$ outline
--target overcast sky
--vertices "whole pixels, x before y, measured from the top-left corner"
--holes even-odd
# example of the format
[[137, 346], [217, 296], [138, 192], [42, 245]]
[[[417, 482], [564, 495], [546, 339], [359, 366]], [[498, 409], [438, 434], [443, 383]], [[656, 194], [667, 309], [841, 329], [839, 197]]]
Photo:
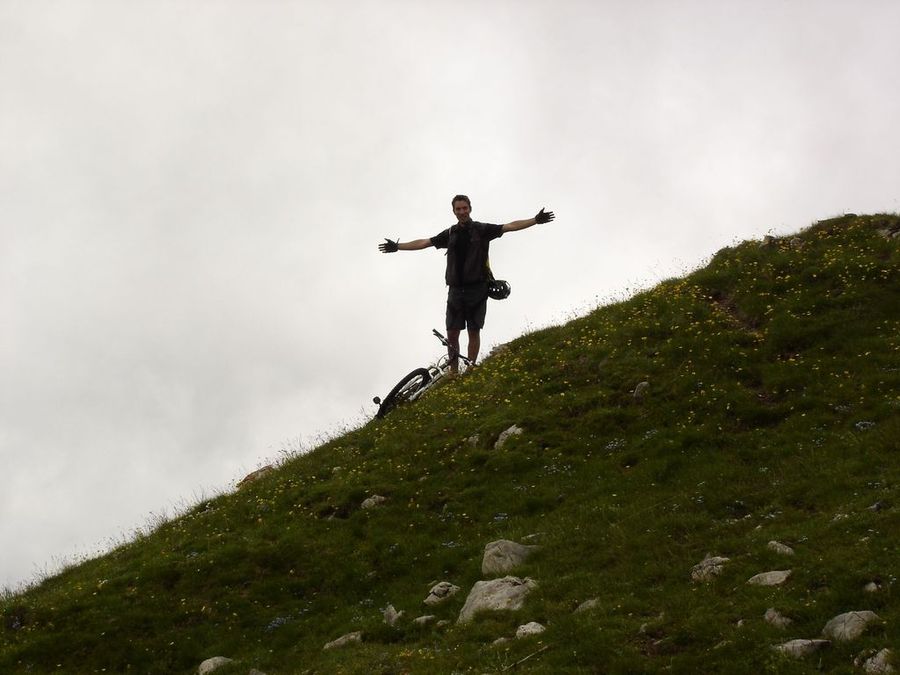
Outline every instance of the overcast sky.
[[838, 213], [900, 211], [900, 4], [896, 0], [612, 1], [521, 0], [169, 1], [0, 0], [0, 585], [16, 586], [71, 555], [96, 551], [145, 524], [148, 516], [222, 489], [288, 447], [360, 422], [397, 378], [440, 353], [429, 331], [444, 324], [443, 255], [433, 249], [384, 256], [375, 248], [384, 236], [404, 240], [432, 236], [453, 222], [449, 199], [458, 192], [472, 197], [474, 219], [498, 223], [530, 217], [544, 205], [558, 214], [554, 223], [506, 235], [492, 245], [492, 267], [512, 284], [512, 297], [489, 307], [484, 349], [697, 266], [718, 248], [746, 238], [788, 233]]

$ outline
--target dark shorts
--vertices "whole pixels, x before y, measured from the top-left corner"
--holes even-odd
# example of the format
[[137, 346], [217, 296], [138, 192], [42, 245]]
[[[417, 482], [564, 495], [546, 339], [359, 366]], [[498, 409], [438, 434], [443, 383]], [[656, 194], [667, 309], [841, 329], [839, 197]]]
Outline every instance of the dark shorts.
[[487, 294], [487, 281], [469, 285], [449, 288], [446, 312], [446, 329], [451, 330], [461, 330], [466, 328], [470, 330], [483, 328], [485, 320], [488, 295]]

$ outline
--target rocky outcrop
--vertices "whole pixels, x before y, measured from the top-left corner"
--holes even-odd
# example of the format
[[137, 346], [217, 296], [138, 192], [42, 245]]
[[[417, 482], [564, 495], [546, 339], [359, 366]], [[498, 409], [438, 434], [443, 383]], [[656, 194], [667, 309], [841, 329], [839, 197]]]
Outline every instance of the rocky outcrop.
[[880, 617], [872, 611], [851, 611], [837, 616], [828, 621], [823, 630], [823, 637], [832, 639], [838, 641], [849, 641], [857, 639], [865, 632], [866, 628], [870, 623], [880, 620]]
[[726, 557], [708, 555], [706, 558], [692, 568], [691, 573], [691, 579], [696, 582], [706, 582], [712, 580], [723, 572], [724, 566], [730, 559]]
[[233, 662], [233, 659], [220, 656], [216, 656], [203, 661], [198, 668], [198, 675], [207, 675], [224, 666]]
[[346, 647], [349, 645], [362, 642], [362, 631], [355, 631], [328, 643], [323, 648], [323, 650], [328, 650]]
[[508, 540], [498, 540], [488, 543], [485, 547], [482, 564], [482, 573], [485, 575], [504, 574], [511, 571], [516, 567], [522, 564], [539, 547], [534, 545], [524, 545]]
[[750, 578], [747, 583], [752, 585], [769, 586], [776, 586], [784, 584], [790, 577], [793, 572], [790, 570], [777, 570], [758, 574]]
[[461, 588], [447, 581], [442, 581], [431, 588], [428, 595], [423, 602], [427, 605], [433, 606], [442, 602], [456, 594]]
[[522, 434], [524, 430], [516, 425], [514, 423], [513, 425], [501, 433], [494, 445], [494, 449], [500, 449], [507, 442], [509, 438]]
[[521, 578], [509, 576], [503, 578], [476, 582], [469, 594], [456, 622], [462, 624], [470, 622], [478, 612], [485, 611], [516, 610], [521, 609], [528, 594], [537, 587], [537, 582], [529, 578]]
[[361, 508], [365, 510], [373, 508], [381, 505], [387, 501], [386, 497], [379, 495], [374, 495], [369, 497], [362, 502]]
[[823, 640], [795, 639], [774, 647], [775, 650], [785, 655], [800, 658], [807, 656], [831, 645], [829, 640]]

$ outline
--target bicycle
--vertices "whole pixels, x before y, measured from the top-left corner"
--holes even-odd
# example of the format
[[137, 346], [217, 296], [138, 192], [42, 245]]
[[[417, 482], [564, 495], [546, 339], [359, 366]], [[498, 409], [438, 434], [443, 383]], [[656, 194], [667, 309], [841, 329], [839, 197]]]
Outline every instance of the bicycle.
[[[418, 368], [407, 375], [382, 399], [377, 396], [373, 398], [373, 402], [380, 407], [375, 418], [383, 418], [396, 407], [403, 403], [415, 401], [451, 372], [450, 366], [452, 349], [448, 341], [441, 333], [434, 329], [432, 334], [448, 349], [448, 353], [441, 356], [434, 364], [427, 367]], [[468, 368], [472, 365], [471, 361], [454, 350], [456, 355]]]

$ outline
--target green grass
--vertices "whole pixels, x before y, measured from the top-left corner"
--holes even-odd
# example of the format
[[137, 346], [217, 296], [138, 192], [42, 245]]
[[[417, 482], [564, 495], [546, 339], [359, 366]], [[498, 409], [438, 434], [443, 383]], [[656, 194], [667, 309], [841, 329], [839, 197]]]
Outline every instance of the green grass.
[[[866, 648], [900, 647], [900, 613], [895, 600], [900, 524], [900, 252], [879, 230], [900, 228], [900, 216], [837, 217], [765, 247], [753, 241], [719, 251], [704, 269], [562, 325], [522, 336], [474, 372], [381, 419], [324, 444], [240, 491], [210, 501], [99, 558], [82, 563], [0, 603], [0, 672], [93, 672], [190, 673], [207, 657], [225, 655], [239, 662], [219, 672], [316, 673], [480, 673], [510, 670], [535, 673], [716, 672], [851, 672], [853, 658]], [[515, 573], [540, 582], [521, 611], [484, 615], [463, 628], [454, 624], [469, 589], [479, 578], [484, 544], [540, 533], [542, 548]], [[827, 620], [840, 612], [872, 609], [884, 620], [861, 638], [800, 661], [778, 658], [770, 647], [793, 637], [817, 638]], [[707, 584], [692, 584], [689, 570], [708, 553], [731, 558], [722, 576]], [[748, 586], [745, 580], [760, 571], [792, 568], [788, 584], [774, 589]], [[435, 609], [421, 604], [432, 584], [443, 579], [464, 590]], [[544, 623], [548, 630], [539, 637], [493, 645], [530, 620]], [[325, 652], [323, 644], [356, 629], [364, 632], [362, 644]], [[761, 617], [772, 605], [795, 621], [786, 632], [767, 625]], [[408, 614], [396, 627], [384, 626], [380, 610], [389, 603]], [[408, 620], [426, 613], [454, 622], [443, 628], [415, 626]], [[514, 422], [526, 430], [496, 451], [493, 442]], [[774, 538], [797, 549], [788, 559], [765, 548]], [[361, 501], [374, 493], [390, 498], [381, 508], [361, 510]], [[575, 615], [574, 608], [591, 597], [600, 599], [597, 609]], [[641, 380], [651, 385], [641, 402], [630, 394]], [[883, 591], [867, 595], [861, 588], [874, 579]]]

